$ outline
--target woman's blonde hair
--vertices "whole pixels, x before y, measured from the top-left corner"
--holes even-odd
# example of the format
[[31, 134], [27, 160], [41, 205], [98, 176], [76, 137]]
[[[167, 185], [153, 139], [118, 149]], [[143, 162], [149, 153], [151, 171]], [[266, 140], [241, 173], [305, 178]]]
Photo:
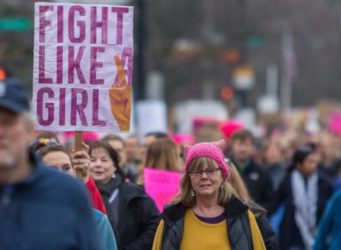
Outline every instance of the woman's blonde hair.
[[230, 176], [229, 182], [230, 182], [236, 193], [236, 196], [241, 200], [247, 204], [254, 213], [255, 213], [257, 217], [259, 213], [266, 213], [266, 210], [255, 202], [254, 201], [250, 196], [245, 184], [237, 169], [232, 162], [229, 162]]
[[176, 143], [170, 139], [166, 138], [162, 139], [159, 139], [154, 141], [149, 147], [147, 151], [145, 163], [144, 165], [152, 168], [159, 169], [174, 171], [178, 171], [179, 169], [178, 162], [179, 164], [179, 156], [180, 158], [179, 152], [180, 154], [179, 149]]
[[146, 155], [146, 159], [144, 165], [144, 166], [140, 168], [138, 181], [139, 185], [144, 183], [143, 168], [144, 167], [149, 167], [147, 168], [166, 170], [180, 172], [180, 150], [177, 145], [174, 141], [168, 138], [161, 138], [163, 139], [158, 139], [153, 142], [148, 148]]
[[[181, 203], [184, 207], [190, 208], [194, 207], [196, 203], [196, 195], [192, 196], [192, 191], [193, 191], [190, 178], [190, 172], [196, 170], [202, 169], [202, 166], [206, 165], [210, 168], [214, 168], [218, 165], [214, 160], [205, 157], [201, 157], [193, 160], [190, 164], [187, 170], [182, 178], [180, 183], [181, 193], [177, 196], [173, 202], [173, 204], [177, 204]], [[227, 202], [231, 199], [231, 197], [235, 195], [235, 192], [232, 186], [224, 179], [219, 190], [217, 202], [220, 206], [225, 206]]]

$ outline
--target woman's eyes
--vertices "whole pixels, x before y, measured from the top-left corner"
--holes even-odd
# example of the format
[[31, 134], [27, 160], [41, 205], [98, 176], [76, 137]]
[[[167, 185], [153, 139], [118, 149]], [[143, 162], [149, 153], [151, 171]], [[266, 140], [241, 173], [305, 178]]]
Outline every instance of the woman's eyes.
[[[107, 158], [100, 158], [99, 160], [102, 162], [107, 162], [110, 160]], [[91, 157], [90, 160], [91, 162], [95, 162], [99, 159]]]

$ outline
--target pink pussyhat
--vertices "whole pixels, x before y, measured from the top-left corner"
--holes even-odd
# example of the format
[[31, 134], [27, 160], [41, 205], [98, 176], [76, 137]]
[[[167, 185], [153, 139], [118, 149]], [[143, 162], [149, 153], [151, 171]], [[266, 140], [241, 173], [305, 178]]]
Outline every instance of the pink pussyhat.
[[229, 140], [231, 138], [232, 134], [238, 131], [239, 130], [244, 128], [244, 124], [238, 121], [234, 120], [229, 120], [222, 124], [221, 123], [220, 129], [223, 134], [224, 134], [225, 139]]
[[201, 143], [186, 147], [186, 156], [185, 169], [187, 173], [189, 166], [193, 160], [197, 158], [204, 157], [209, 158], [215, 161], [218, 165], [223, 175], [224, 179], [228, 179], [230, 176], [230, 172], [228, 166], [225, 162], [224, 157], [222, 150], [225, 144], [225, 140], [219, 140], [218, 142], [208, 143]]

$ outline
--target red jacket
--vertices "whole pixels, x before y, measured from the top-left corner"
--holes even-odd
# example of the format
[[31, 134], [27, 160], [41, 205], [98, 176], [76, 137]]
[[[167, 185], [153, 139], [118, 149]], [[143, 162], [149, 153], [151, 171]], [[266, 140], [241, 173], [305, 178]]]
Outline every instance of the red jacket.
[[92, 203], [93, 208], [94, 208], [100, 211], [105, 214], [107, 213], [106, 210], [105, 206], [102, 199], [101, 195], [95, 184], [95, 183], [92, 178], [89, 178], [89, 180], [86, 184], [86, 186], [90, 195]]

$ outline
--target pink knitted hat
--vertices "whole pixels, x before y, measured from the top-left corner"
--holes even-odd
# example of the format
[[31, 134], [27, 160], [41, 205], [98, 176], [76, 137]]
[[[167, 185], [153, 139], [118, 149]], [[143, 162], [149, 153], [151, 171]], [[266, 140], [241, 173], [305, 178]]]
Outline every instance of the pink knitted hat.
[[190, 164], [194, 159], [202, 157], [206, 157], [216, 161], [225, 179], [228, 179], [230, 175], [230, 172], [228, 167], [224, 159], [224, 153], [223, 155], [222, 149], [224, 146], [225, 142], [224, 140], [220, 140], [220, 141], [212, 143], [201, 143], [186, 147], [186, 155], [185, 170], [188, 171], [188, 168]]

